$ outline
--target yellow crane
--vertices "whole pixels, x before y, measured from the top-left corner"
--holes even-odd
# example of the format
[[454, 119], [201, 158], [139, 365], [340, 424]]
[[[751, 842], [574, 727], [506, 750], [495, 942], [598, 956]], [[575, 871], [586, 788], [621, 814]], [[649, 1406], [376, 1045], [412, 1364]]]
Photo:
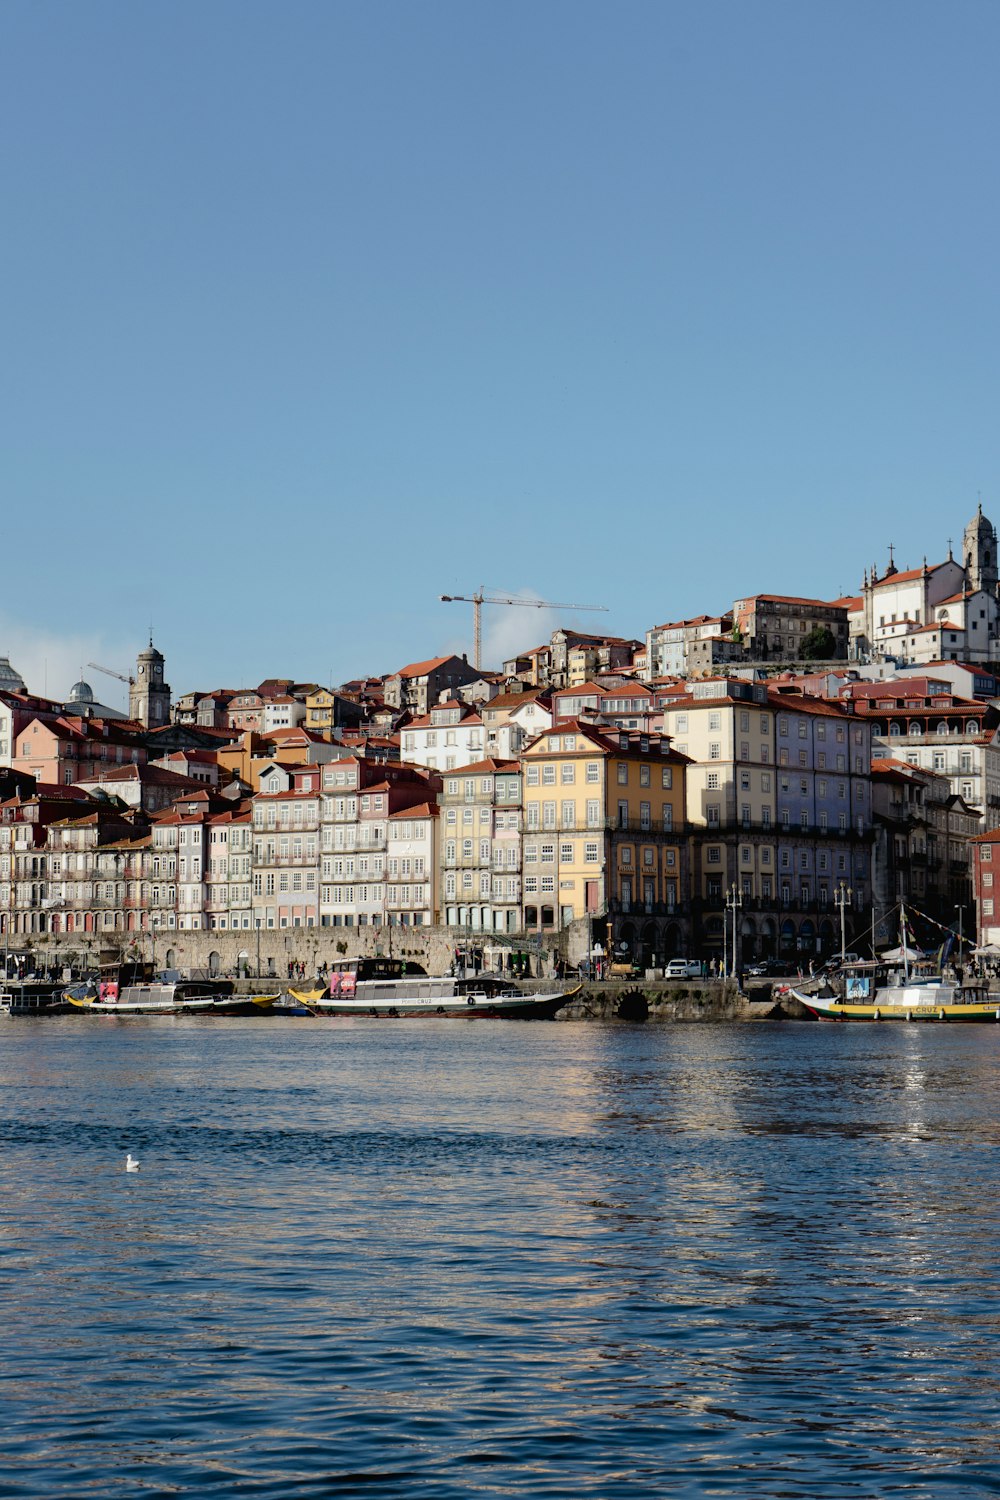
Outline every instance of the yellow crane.
[[471, 602], [474, 607], [474, 666], [478, 671], [481, 667], [481, 611], [483, 603], [518, 607], [563, 609], [577, 611], [588, 611], [607, 612], [607, 607], [586, 604], [562, 603], [501, 595], [488, 594], [481, 588], [470, 596], [460, 596], [440, 595], [441, 602]]

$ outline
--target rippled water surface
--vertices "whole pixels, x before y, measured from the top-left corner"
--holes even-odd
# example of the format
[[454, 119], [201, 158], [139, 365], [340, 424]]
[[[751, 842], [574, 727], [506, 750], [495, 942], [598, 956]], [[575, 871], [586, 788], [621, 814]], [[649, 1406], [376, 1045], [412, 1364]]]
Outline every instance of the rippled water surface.
[[[5, 1021], [0, 1032], [0, 1261], [4, 1299], [0, 1402], [0, 1496], [573, 1496], [964, 1497], [999, 1493], [1000, 1027], [614, 1026], [583, 1023], [322, 1022], [302, 1019], [62, 1019]], [[141, 1158], [140, 1174], [123, 1172], [126, 1150]]]

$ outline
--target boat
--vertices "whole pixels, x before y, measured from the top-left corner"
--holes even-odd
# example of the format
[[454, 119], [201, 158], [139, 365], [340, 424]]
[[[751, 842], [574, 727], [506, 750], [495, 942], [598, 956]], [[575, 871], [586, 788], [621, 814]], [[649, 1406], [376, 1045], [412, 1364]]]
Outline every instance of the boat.
[[337, 961], [332, 965], [328, 983], [308, 989], [289, 989], [289, 995], [316, 1016], [437, 1017], [543, 1019], [551, 1018], [578, 993], [582, 986], [545, 994], [526, 994], [498, 976], [484, 975], [468, 978], [457, 976], [432, 977], [417, 963], [380, 957]]
[[851, 1021], [933, 1021], [1000, 1022], [1000, 995], [991, 995], [985, 978], [948, 978], [942, 973], [940, 958], [929, 962], [907, 944], [905, 910], [901, 919], [903, 937], [900, 948], [883, 957], [902, 962], [902, 970], [873, 961], [846, 965], [843, 971], [843, 987], [839, 993], [826, 983], [814, 994], [789, 986], [787, 992], [820, 1019]]
[[72, 1009], [61, 993], [61, 986], [48, 983], [39, 984], [25, 983], [8, 983], [0, 992], [0, 1015], [15, 1017], [64, 1014]]
[[848, 1021], [939, 1021], [1000, 1022], [1000, 996], [991, 996], [984, 981], [951, 981], [943, 979], [906, 979], [867, 991], [861, 988], [865, 980], [848, 976], [843, 995], [834, 992], [809, 994], [790, 986], [787, 992], [820, 1019]]
[[118, 1015], [161, 1015], [194, 1014], [245, 1015], [267, 1013], [279, 999], [280, 993], [257, 996], [234, 994], [233, 982], [229, 980], [152, 979], [138, 975], [134, 981], [124, 983], [112, 978], [91, 981], [65, 990], [63, 998], [72, 1008], [94, 1014]]

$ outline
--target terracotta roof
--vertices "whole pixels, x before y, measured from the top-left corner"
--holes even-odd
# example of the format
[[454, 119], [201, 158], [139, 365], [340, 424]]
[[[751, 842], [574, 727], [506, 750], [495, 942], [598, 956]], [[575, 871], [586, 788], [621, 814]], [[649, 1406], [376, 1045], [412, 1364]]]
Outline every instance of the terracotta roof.
[[408, 678], [425, 676], [445, 663], [453, 659], [451, 655], [446, 655], [424, 661], [410, 664], [400, 669], [395, 675], [401, 678]]
[[420, 817], [435, 817], [439, 815], [440, 809], [436, 804], [425, 802], [401, 809], [389, 814], [389, 820], [398, 819], [410, 819]]
[[[870, 588], [877, 588], [898, 583], [916, 581], [924, 576], [924, 567], [903, 571], [899, 571], [875, 580], [870, 584]], [[927, 574], [931, 575], [948, 564], [944, 563], [927, 568]]]
[[494, 758], [487, 758], [476, 762], [448, 769], [441, 773], [444, 777], [465, 776], [479, 774], [494, 774], [515, 773], [519, 771], [519, 762], [515, 760], [498, 760]]
[[750, 604], [757, 601], [787, 603], [802, 605], [817, 605], [824, 608], [836, 607], [835, 602], [813, 598], [794, 596], [785, 596], [767, 593], [760, 593], [753, 596], [748, 596], [744, 602]]

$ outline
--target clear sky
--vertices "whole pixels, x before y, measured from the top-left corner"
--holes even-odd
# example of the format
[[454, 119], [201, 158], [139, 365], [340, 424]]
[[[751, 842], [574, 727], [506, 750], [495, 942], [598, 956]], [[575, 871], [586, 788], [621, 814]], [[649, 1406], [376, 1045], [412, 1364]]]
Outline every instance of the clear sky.
[[[6, 0], [0, 11], [0, 297], [0, 465], [4, 502], [0, 643], [35, 689], [62, 696], [88, 659], [127, 669], [152, 629], [174, 691], [251, 684], [272, 673], [331, 682], [471, 645], [472, 609], [437, 597], [486, 589], [608, 606], [608, 615], [561, 614], [560, 621], [638, 637], [653, 623], [725, 608], [740, 594], [773, 591], [832, 597], [858, 587], [865, 565], [940, 560], [978, 504], [1000, 523], [997, 97], [1000, 7], [991, 3], [783, 3], [556, 0], [300, 3]], [[539, 611], [485, 610], [486, 656], [543, 639], [558, 620]], [[95, 691], [115, 703], [116, 684], [87, 670]]]

